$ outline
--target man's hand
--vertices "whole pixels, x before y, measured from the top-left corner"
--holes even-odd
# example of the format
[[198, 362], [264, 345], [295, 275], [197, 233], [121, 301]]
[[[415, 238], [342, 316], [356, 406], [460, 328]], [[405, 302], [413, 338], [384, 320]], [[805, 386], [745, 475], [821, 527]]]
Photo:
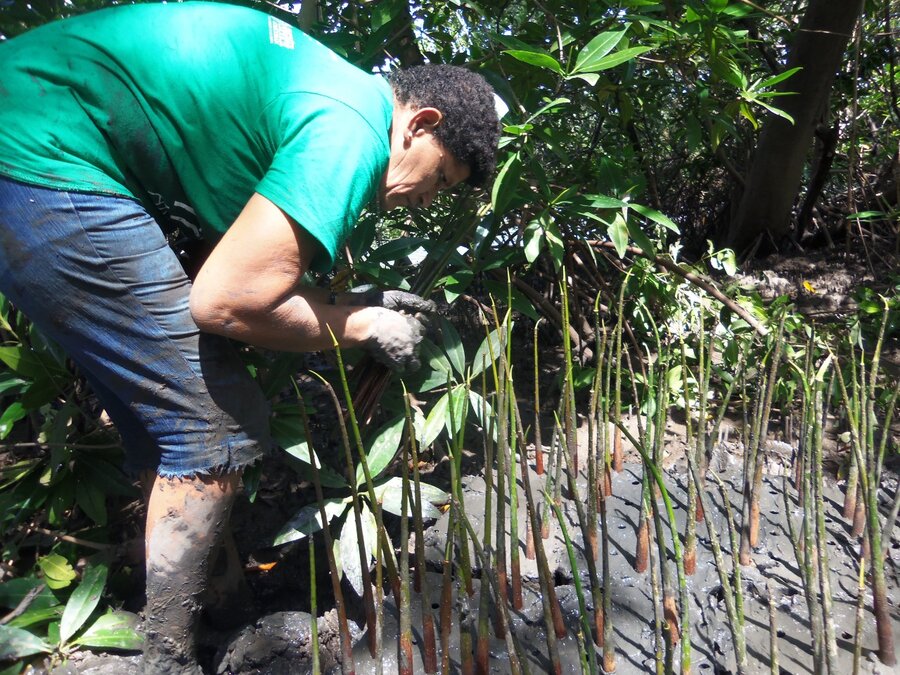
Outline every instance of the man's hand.
[[[425, 326], [416, 318], [400, 312], [373, 306], [372, 311], [374, 315], [369, 336], [363, 347], [379, 362], [397, 372], [411, 372], [417, 370], [420, 366], [418, 351], [425, 332]], [[411, 296], [423, 302], [418, 296]]]

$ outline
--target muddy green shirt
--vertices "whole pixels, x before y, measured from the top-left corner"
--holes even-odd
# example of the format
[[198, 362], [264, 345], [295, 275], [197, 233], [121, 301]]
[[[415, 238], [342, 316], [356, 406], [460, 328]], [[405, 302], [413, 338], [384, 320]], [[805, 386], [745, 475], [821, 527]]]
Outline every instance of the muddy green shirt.
[[254, 191], [270, 199], [321, 243], [322, 251], [313, 262], [314, 269], [328, 269], [364, 206], [373, 198], [388, 162], [392, 99], [390, 86], [379, 77], [364, 73], [290, 25], [253, 9], [214, 3], [196, 2], [121, 6], [42, 26], [0, 45], [0, 175], [48, 187], [137, 198], [162, 222], [202, 236], [218, 237], [232, 223]]

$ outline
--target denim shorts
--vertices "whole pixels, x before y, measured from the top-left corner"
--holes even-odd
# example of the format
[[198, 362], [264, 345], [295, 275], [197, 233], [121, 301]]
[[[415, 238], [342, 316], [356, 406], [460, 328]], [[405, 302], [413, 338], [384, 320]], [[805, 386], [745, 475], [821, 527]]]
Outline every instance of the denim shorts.
[[126, 452], [125, 470], [133, 474], [150, 468], [162, 476], [186, 476], [238, 470], [255, 461], [269, 447], [268, 406], [261, 392], [229, 339], [199, 331], [189, 311], [190, 282], [157, 223], [137, 201], [122, 197], [51, 190], [0, 177], [0, 291], [80, 366], [122, 437]]

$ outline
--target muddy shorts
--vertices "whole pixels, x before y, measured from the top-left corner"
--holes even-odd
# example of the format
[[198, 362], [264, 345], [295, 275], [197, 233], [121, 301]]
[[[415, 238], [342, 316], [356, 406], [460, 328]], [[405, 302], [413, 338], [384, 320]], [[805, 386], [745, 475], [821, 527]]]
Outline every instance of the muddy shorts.
[[229, 339], [199, 332], [189, 311], [190, 282], [156, 222], [136, 200], [109, 196], [51, 190], [0, 178], [0, 291], [80, 366], [121, 434], [126, 451], [125, 469], [132, 474], [149, 468], [165, 476], [182, 476], [240, 469], [256, 460], [269, 445], [267, 403]]

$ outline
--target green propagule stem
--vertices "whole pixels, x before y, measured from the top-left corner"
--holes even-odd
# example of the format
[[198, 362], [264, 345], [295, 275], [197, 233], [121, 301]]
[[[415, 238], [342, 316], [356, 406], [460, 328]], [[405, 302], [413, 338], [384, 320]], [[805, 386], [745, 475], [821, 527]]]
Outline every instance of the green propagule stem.
[[[399, 602], [399, 615], [400, 632], [398, 642], [398, 672], [402, 675], [413, 675], [413, 647], [411, 617], [410, 581], [409, 574], [409, 549], [408, 545], [409, 533], [410, 482], [409, 475], [410, 446], [414, 441], [414, 431], [411, 426], [407, 412], [407, 427], [409, 434], [403, 446], [403, 452], [401, 457], [402, 475], [401, 517], [400, 530], [400, 556], [399, 565], [401, 577], [401, 592]], [[416, 542], [421, 538], [417, 532]]]
[[[499, 610], [501, 627], [510, 660], [510, 667], [512, 674], [527, 673], [527, 666], [518, 643], [510, 629], [510, 620], [507, 603], [499, 601], [501, 597], [499, 581], [491, 567], [489, 557], [480, 543], [477, 534], [471, 524], [465, 510], [461, 479], [462, 434], [458, 433], [448, 445], [451, 452], [451, 509], [456, 515], [456, 520], [459, 526], [460, 534], [467, 533], [482, 569], [482, 583], [489, 582], [495, 594], [495, 601]], [[466, 632], [460, 624], [460, 643], [462, 671], [467, 672], [466, 659], [471, 657], [471, 643], [466, 655], [463, 637]], [[449, 410], [452, 429], [464, 429], [467, 408], [463, 408], [463, 417], [458, 427], [455, 420], [454, 406], [450, 405]], [[468, 399], [468, 380], [466, 395]], [[461, 600], [461, 592], [457, 596]]]
[[[343, 675], [351, 675], [355, 673], [354, 662], [352, 653], [353, 647], [347, 619], [346, 606], [340, 584], [334, 552], [333, 542], [328, 525], [328, 521], [318, 467], [318, 460], [313, 448], [305, 404], [296, 383], [293, 383], [298, 399], [304, 431], [309, 447], [314, 487], [319, 510], [329, 567], [330, 577], [336, 605], [341, 643], [341, 667]], [[317, 628], [313, 630], [313, 648], [317, 646], [318, 637]], [[318, 660], [318, 649], [316, 649], [314, 659], [314, 673]], [[315, 585], [313, 580], [312, 585], [311, 597], [315, 599]], [[312, 619], [314, 626], [317, 618], [314, 611]], [[313, 535], [309, 535], [311, 543]]]
[[[486, 370], [481, 371], [482, 389], [482, 412], [481, 419], [485, 421], [482, 435], [485, 451], [485, 467], [484, 471], [485, 489], [485, 501], [483, 521], [483, 547], [487, 553], [489, 565], [491, 552], [493, 473], [495, 421], [496, 417], [487, 413], [487, 391]], [[476, 654], [476, 673], [488, 673], [489, 665], [489, 647], [490, 601], [489, 584], [483, 583], [480, 588]], [[502, 635], [503, 629], [499, 611], [495, 611], [496, 623], [495, 632]]]
[[758, 394], [755, 402], [749, 446], [745, 446], [744, 496], [742, 508], [742, 520], [740, 558], [742, 565], [749, 565], [751, 561], [751, 549], [758, 543], [759, 509], [759, 502], [764, 461], [760, 449], [764, 447], [775, 387], [777, 372], [781, 360], [786, 313], [782, 312], [773, 340], [768, 373], [764, 375], [761, 368], [760, 372]]
[[[854, 408], [840, 368], [836, 368], [835, 372], [850, 422], [851, 444], [861, 468], [862, 499], [866, 505], [867, 531], [871, 563], [871, 573], [874, 611], [878, 641], [878, 658], [884, 665], [893, 666], [897, 664], [890, 611], [887, 599], [881, 524], [877, 507], [882, 465], [887, 444], [888, 431], [900, 389], [900, 382], [896, 382], [890, 396], [880, 446], [875, 448], [875, 428], [878, 422], [875, 413], [876, 387], [880, 370], [880, 357], [889, 316], [888, 301], [884, 301], [884, 312], [869, 371], [869, 378], [866, 382], [864, 371], [860, 376], [860, 387], [863, 401], [859, 408]], [[860, 365], [864, 366], [864, 353], [860, 354]]]
[[[597, 572], [597, 555], [596, 536], [597, 528], [596, 509], [597, 499], [596, 495], [597, 483], [595, 475], [594, 448], [588, 448], [589, 481], [588, 515], [584, 513], [584, 505], [579, 496], [577, 485], [578, 466], [576, 449], [570, 443], [577, 443], [574, 392], [574, 381], [571, 343], [568, 329], [563, 331], [563, 341], [565, 361], [566, 419], [567, 432], [563, 447], [566, 456], [567, 468], [566, 474], [570, 496], [574, 501], [579, 524], [582, 534], [583, 548], [588, 568], [595, 619], [594, 634], [595, 645], [602, 646], [604, 637], [603, 622], [604, 615], [602, 589]], [[563, 317], [563, 325], [568, 327], [570, 320], [568, 290], [564, 281], [561, 285]], [[594, 650], [591, 648], [590, 663], [595, 660]], [[572, 573], [577, 577], [579, 573], [577, 568], [573, 566]], [[585, 636], [586, 641], [591, 635], [589, 631]]]
[[[379, 609], [375, 605], [371, 577], [369, 569], [369, 557], [365, 547], [365, 540], [362, 529], [360, 496], [356, 487], [355, 471], [346, 427], [338, 398], [332, 386], [321, 376], [314, 374], [323, 382], [333, 401], [339, 421], [338, 425], [345, 453], [345, 458], [347, 469], [347, 480], [351, 488], [352, 503], [356, 530], [362, 580], [364, 604], [368, 634], [368, 641], [370, 654], [377, 663], [381, 663], [381, 639], [377, 617]], [[401, 596], [397, 592], [396, 599]]]
[[674, 509], [659, 467], [652, 460], [646, 449], [640, 441], [636, 439], [622, 422], [618, 419], [617, 424], [631, 444], [637, 449], [660, 491], [666, 510], [672, 539], [681, 595], [682, 625], [685, 635], [681, 642], [681, 673], [686, 675], [691, 669], [691, 652], [689, 632], [689, 599], [687, 589], [687, 580], [684, 570], [682, 549], [679, 535], [676, 524]]

